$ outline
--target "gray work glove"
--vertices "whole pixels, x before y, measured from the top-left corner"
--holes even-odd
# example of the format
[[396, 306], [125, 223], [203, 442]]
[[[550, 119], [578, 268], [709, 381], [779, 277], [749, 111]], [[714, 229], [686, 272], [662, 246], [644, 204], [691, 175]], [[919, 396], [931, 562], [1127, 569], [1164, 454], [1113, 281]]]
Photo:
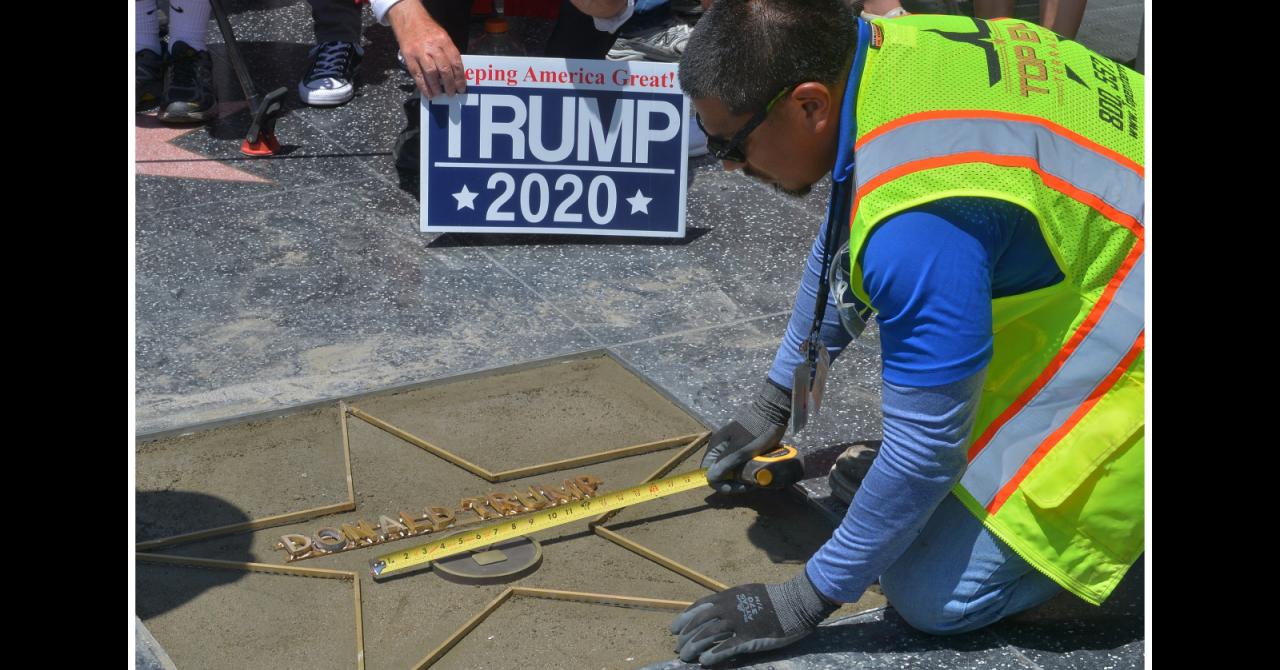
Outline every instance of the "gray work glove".
[[791, 392], [767, 379], [760, 392], [750, 405], [740, 410], [733, 419], [715, 431], [709, 438], [709, 447], [700, 466], [708, 469], [707, 478], [711, 487], [722, 493], [739, 493], [755, 486], [737, 481], [734, 477], [746, 463], [756, 456], [776, 448], [785, 433], [790, 418]]
[[669, 627], [670, 633], [679, 635], [676, 651], [683, 662], [690, 663], [696, 661], [705, 666], [714, 665], [737, 655], [777, 649], [793, 643], [810, 634], [816, 626], [840, 606], [819, 594], [803, 569], [797, 576], [781, 584], [750, 584], [736, 587], [700, 599], [676, 618]]

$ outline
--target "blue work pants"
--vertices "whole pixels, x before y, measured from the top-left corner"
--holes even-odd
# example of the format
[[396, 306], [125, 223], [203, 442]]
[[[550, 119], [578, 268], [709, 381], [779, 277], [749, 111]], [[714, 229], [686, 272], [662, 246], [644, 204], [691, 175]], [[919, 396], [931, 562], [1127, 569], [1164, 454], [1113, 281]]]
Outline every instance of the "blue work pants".
[[914, 628], [931, 634], [956, 634], [978, 629], [1044, 602], [1064, 590], [1031, 566], [1004, 543], [984, 528], [953, 494], [949, 494], [939, 505], [919, 535], [903, 554], [880, 578], [882, 592], [896, 611]]

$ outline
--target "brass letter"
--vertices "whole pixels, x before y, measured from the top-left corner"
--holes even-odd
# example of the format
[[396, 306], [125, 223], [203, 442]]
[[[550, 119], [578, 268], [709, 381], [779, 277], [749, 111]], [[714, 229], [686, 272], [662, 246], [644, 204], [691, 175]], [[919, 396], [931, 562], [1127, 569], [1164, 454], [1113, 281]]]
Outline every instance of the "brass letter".
[[381, 515], [379, 522], [379, 539], [385, 542], [388, 538], [397, 537], [402, 533], [408, 533], [408, 527], [385, 515]]
[[440, 531], [454, 524], [455, 520], [455, 516], [453, 512], [447, 508], [437, 507], [432, 507], [427, 509], [427, 518], [431, 523], [433, 531]]
[[556, 488], [552, 487], [541, 487], [541, 492], [543, 492], [543, 496], [547, 496], [548, 505], [553, 507], [559, 505], [564, 505], [564, 503], [568, 502], [568, 497], [564, 496], [556, 491]]
[[583, 497], [582, 493], [578, 489], [574, 480], [570, 479], [563, 480], [563, 485], [562, 489], [568, 491], [569, 497], [575, 500], [579, 500]]
[[346, 537], [358, 545], [361, 539], [365, 539], [371, 544], [379, 541], [377, 530], [365, 520], [360, 520], [355, 526], [348, 524], [342, 524], [341, 528]]
[[589, 497], [594, 496], [602, 481], [594, 476], [590, 475], [586, 475], [575, 478], [575, 481], [585, 497]]
[[465, 498], [460, 502], [460, 509], [463, 511], [471, 510], [476, 512], [482, 520], [495, 518], [496, 515], [485, 507], [487, 500], [484, 496]]
[[528, 486], [528, 495], [526, 496], [514, 491], [513, 493], [521, 503], [529, 510], [538, 510], [547, 507], [549, 503], [533, 486]]
[[419, 533], [419, 528], [413, 516], [407, 512], [401, 511], [398, 516], [407, 528], [410, 535], [414, 535]]
[[507, 516], [529, 511], [529, 510], [519, 503], [515, 496], [503, 493], [491, 493], [487, 495], [488, 504], [504, 516]]
[[300, 557], [311, 550], [312, 544], [311, 538], [305, 535], [295, 534], [285, 534], [281, 538], [284, 549], [289, 553], [290, 557], [295, 559]]

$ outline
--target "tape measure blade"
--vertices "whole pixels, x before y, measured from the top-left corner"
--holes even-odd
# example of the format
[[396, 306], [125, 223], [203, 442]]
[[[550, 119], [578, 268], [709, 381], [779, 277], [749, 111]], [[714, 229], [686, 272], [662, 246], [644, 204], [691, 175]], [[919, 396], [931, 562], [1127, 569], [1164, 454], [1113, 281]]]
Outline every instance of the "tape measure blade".
[[375, 581], [420, 565], [499, 542], [563, 525], [580, 519], [584, 519], [706, 485], [706, 470], [702, 469], [577, 502], [524, 514], [478, 528], [461, 531], [440, 539], [409, 549], [382, 555], [370, 560], [370, 573]]

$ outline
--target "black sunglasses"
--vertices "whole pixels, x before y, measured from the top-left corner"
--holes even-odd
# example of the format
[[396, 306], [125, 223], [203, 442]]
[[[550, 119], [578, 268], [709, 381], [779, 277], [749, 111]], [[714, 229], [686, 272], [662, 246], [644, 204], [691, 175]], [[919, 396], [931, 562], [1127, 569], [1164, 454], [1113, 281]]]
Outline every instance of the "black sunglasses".
[[731, 138], [727, 140], [713, 135], [707, 132], [701, 121], [700, 115], [695, 113], [695, 120], [698, 126], [707, 137], [707, 150], [718, 159], [739, 163], [746, 163], [746, 157], [740, 147], [753, 130], [763, 122], [772, 108], [792, 87], [788, 86], [778, 93], [763, 109], [758, 112]]

